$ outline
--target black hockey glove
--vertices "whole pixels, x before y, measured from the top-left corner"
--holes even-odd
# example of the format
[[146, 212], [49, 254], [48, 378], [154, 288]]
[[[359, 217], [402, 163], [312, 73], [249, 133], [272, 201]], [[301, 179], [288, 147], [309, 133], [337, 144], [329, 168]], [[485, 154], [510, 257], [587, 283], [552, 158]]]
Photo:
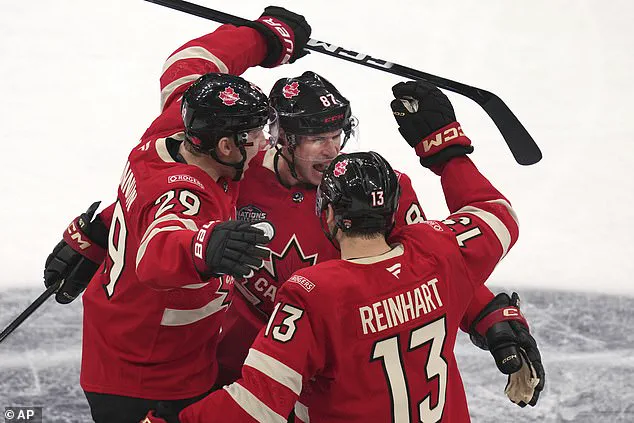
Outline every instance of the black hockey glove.
[[268, 6], [264, 11], [260, 18], [244, 25], [256, 29], [265, 38], [268, 48], [268, 54], [260, 65], [264, 67], [275, 67], [287, 63], [292, 63], [309, 53], [304, 48], [310, 38], [311, 28], [303, 16], [287, 10], [281, 7], [273, 6]]
[[230, 220], [223, 222], [211, 222], [203, 226], [193, 239], [192, 250], [195, 265], [198, 271], [204, 279], [211, 277], [218, 277], [225, 274], [239, 278], [251, 276], [253, 270], [262, 267], [262, 259], [270, 257], [270, 250], [263, 246], [270, 241], [269, 237], [265, 236], [264, 231], [249, 223], [235, 220]]
[[503, 373], [509, 375], [505, 393], [510, 400], [521, 407], [528, 405], [535, 406], [544, 387], [545, 381], [545, 373], [541, 360], [541, 356], [535, 340], [530, 334], [528, 325], [520, 310], [520, 301], [517, 293], [513, 293], [510, 298], [505, 292], [496, 296], [482, 311], [471, 325], [470, 336], [473, 343], [480, 348], [491, 352], [498, 368]]
[[108, 229], [98, 216], [93, 219], [94, 214], [100, 203], [95, 201], [86, 212], [74, 219], [63, 234], [63, 239], [56, 245], [46, 261], [44, 272], [44, 283], [47, 288], [62, 279], [62, 284], [56, 292], [56, 302], [63, 304], [70, 303], [82, 293], [85, 289], [105, 257], [108, 237]]
[[473, 151], [470, 140], [463, 133], [456, 119], [453, 107], [446, 95], [435, 86], [423, 81], [409, 81], [396, 84], [392, 88], [395, 99], [390, 104], [395, 118], [399, 126], [399, 131], [403, 137], [415, 150], [420, 159], [420, 163], [428, 168], [444, 163], [452, 157], [468, 154]]

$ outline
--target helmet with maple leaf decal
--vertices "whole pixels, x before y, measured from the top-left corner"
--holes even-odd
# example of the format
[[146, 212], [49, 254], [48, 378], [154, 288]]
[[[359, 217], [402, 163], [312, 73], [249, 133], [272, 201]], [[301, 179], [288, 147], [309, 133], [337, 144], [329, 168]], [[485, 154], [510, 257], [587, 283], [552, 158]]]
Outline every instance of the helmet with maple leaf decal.
[[269, 96], [270, 105], [275, 108], [280, 118], [280, 126], [287, 135], [310, 135], [343, 129], [345, 134], [342, 144], [342, 149], [357, 124], [351, 113], [350, 102], [339, 92], [335, 86], [326, 79], [312, 71], [306, 71], [301, 76], [279, 79], [274, 85]]
[[[388, 234], [394, 223], [394, 215], [397, 209], [401, 191], [397, 175], [387, 161], [376, 152], [357, 152], [348, 154], [342, 154], [332, 161], [325, 171], [317, 191], [316, 202], [316, 214], [321, 217], [323, 222], [323, 213], [330, 204], [334, 208], [335, 227], [351, 235], [370, 235], [378, 233]], [[330, 238], [334, 238], [335, 233], [328, 233]]]
[[181, 112], [185, 130], [186, 140], [195, 152], [211, 155], [215, 159], [223, 164], [232, 166], [239, 170], [240, 175], [244, 162], [233, 164], [220, 161], [215, 152], [219, 140], [224, 137], [233, 137], [244, 158], [246, 154], [244, 148], [247, 141], [249, 131], [256, 129], [263, 129], [269, 145], [277, 143], [278, 127], [277, 114], [275, 110], [268, 105], [268, 98], [260, 88], [238, 76], [218, 73], [208, 73], [197, 79], [185, 92], [182, 99]]

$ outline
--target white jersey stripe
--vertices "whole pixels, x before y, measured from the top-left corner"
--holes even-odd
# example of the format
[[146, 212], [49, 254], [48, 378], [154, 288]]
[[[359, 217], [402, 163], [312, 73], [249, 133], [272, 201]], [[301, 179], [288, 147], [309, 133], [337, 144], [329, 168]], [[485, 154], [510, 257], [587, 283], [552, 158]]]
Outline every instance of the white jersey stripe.
[[499, 218], [493, 214], [489, 212], [473, 206], [465, 206], [453, 214], [467, 213], [476, 216], [485, 222], [494, 232], [500, 242], [503, 251], [500, 260], [506, 255], [511, 243], [511, 236], [509, 230]]
[[296, 417], [300, 420], [305, 423], [310, 423], [309, 412], [308, 407], [298, 401], [295, 405], [294, 409]]
[[258, 422], [277, 423], [286, 423], [287, 419], [276, 413], [264, 403], [240, 384], [236, 382], [224, 387], [224, 388], [232, 398], [241, 408]]
[[182, 226], [165, 226], [167, 227], [154, 228], [147, 237], [140, 245], [137, 252], [136, 261], [136, 269], [138, 269], [139, 264], [145, 253], [148, 245], [152, 238], [158, 234], [162, 232], [185, 230]]
[[515, 211], [512, 207], [507, 201], [502, 199], [497, 199], [499, 200], [490, 200], [486, 202], [488, 203], [499, 204], [505, 206], [507, 210], [515, 222], [518, 227], [519, 227], [519, 220]]
[[162, 112], [168, 99], [175, 91], [178, 88], [182, 85], [196, 80], [203, 75], [199, 74], [191, 74], [174, 81], [167, 85], [161, 92], [161, 110]]
[[[171, 213], [157, 219], [147, 228], [145, 233], [142, 238], [141, 243], [138, 249], [136, 259], [136, 268], [137, 268], [147, 249], [149, 243], [153, 237], [162, 232], [169, 231], [184, 230], [186, 229], [194, 231], [198, 230], [196, 223], [190, 219], [182, 219], [175, 214]], [[157, 228], [157, 225], [167, 222], [174, 223], [178, 223], [182, 226], [168, 226]]]
[[173, 213], [169, 213], [156, 219], [149, 225], [141, 239], [142, 244], [144, 242], [152, 230], [161, 223], [166, 222], [181, 223], [184, 228], [194, 231], [198, 231], [198, 228], [195, 222], [191, 219], [184, 219]]
[[174, 160], [169, 153], [166, 143], [166, 138], [160, 138], [156, 140], [155, 145], [157, 153], [161, 159], [165, 162], [172, 163], [174, 162]]
[[223, 293], [201, 308], [186, 310], [166, 308], [163, 313], [161, 324], [163, 326], [184, 326], [196, 322], [214, 314], [227, 306], [223, 304], [228, 293]]
[[228, 67], [227, 67], [222, 60], [201, 46], [193, 46], [182, 50], [174, 54], [168, 58], [163, 67], [162, 72], [163, 73], [172, 65], [177, 61], [188, 59], [203, 59], [208, 61], [214, 63], [221, 73], [229, 73]]
[[302, 378], [301, 374], [274, 358], [258, 350], [251, 348], [243, 365], [249, 366], [263, 373], [280, 384], [285, 386], [299, 396], [302, 389]]

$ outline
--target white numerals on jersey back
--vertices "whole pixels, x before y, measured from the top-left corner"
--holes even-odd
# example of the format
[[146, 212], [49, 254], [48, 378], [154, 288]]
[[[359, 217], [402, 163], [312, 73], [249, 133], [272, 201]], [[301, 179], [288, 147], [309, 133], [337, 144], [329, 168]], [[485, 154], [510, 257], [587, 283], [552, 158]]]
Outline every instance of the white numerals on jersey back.
[[[273, 339], [280, 342], [285, 343], [291, 340], [297, 328], [295, 322], [303, 316], [304, 310], [293, 306], [289, 304], [286, 304], [280, 309], [289, 315], [284, 319], [280, 325], [273, 326], [272, 335]], [[270, 318], [267, 326], [264, 335], [268, 337], [273, 322], [280, 307], [281, 303], [278, 303], [275, 308]]]
[[[407, 351], [402, 354], [410, 352], [431, 341], [429, 356], [426, 365], [427, 380], [438, 377], [438, 400], [436, 407], [431, 407], [431, 395], [426, 396], [418, 404], [421, 423], [429, 423], [438, 422], [442, 417], [446, 398], [447, 372], [448, 366], [441, 354], [446, 334], [445, 316], [410, 332], [410, 338]], [[392, 403], [393, 423], [408, 423], [415, 420], [410, 419], [410, 397], [403, 366], [402, 356], [399, 346], [398, 335], [375, 342], [373, 349], [371, 361], [381, 359], [388, 381]]]
[[[460, 247], [465, 247], [465, 242], [478, 236], [482, 234], [481, 230], [477, 225], [465, 231], [457, 233], [456, 236], [457, 241]], [[454, 232], [458, 232], [455, 225], [459, 224], [465, 227], [469, 226], [472, 222], [470, 218], [466, 216], [460, 216], [457, 220], [453, 219], [447, 219], [442, 222], [448, 225]]]
[[405, 215], [406, 224], [408, 225], [425, 222], [422, 211], [420, 207], [417, 203], [412, 203], [406, 212]]
[[111, 298], [114, 292], [115, 286], [119, 279], [123, 270], [125, 263], [125, 251], [127, 234], [127, 230], [122, 207], [119, 201], [117, 201], [114, 208], [111, 225], [109, 229], [108, 244], [108, 255], [111, 262], [111, 266], [109, 272], [109, 282], [105, 287], [108, 298]]

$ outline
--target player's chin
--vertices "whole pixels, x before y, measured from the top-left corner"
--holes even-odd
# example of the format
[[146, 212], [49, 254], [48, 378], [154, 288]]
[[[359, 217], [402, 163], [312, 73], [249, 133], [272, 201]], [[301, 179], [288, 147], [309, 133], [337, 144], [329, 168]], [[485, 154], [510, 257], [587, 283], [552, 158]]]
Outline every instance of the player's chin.
[[317, 163], [312, 165], [310, 175], [311, 173], [311, 180], [310, 182], [315, 185], [318, 185], [321, 181], [323, 173], [327, 168], [330, 162], [324, 162], [322, 163]]

